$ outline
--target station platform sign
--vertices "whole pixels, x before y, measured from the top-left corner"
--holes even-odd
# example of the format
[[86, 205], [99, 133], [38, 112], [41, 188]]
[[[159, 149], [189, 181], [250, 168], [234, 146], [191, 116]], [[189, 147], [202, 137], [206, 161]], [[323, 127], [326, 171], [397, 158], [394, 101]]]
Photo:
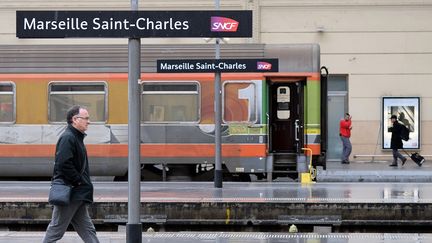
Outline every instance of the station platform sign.
[[155, 37], [166, 38], [189, 37], [252, 37], [252, 11], [246, 10], [235, 10], [231, 11], [16, 11], [16, 36], [19, 38], [123, 38], [148, 38]]
[[157, 60], [157, 73], [177, 73], [181, 72], [186, 73], [203, 73], [226, 72], [278, 72], [278, 59], [265, 59], [210, 59], [170, 60]]

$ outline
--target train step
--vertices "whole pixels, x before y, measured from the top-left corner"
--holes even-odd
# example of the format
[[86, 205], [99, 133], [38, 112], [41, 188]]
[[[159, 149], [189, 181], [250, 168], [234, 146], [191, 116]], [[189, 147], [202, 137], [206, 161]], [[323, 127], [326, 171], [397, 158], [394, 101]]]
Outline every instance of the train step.
[[273, 169], [273, 174], [275, 178], [280, 177], [289, 177], [293, 178], [297, 177], [297, 154], [295, 153], [278, 153], [273, 155], [274, 156]]
[[296, 165], [296, 161], [277, 161], [273, 164], [285, 164], [292, 165]]
[[274, 163], [273, 167], [276, 168], [286, 167], [287, 168], [296, 168], [297, 166], [297, 164], [295, 163], [287, 162], [283, 162], [281, 163]]
[[299, 173], [297, 171], [289, 170], [274, 170], [273, 173], [286, 174], [295, 174]]

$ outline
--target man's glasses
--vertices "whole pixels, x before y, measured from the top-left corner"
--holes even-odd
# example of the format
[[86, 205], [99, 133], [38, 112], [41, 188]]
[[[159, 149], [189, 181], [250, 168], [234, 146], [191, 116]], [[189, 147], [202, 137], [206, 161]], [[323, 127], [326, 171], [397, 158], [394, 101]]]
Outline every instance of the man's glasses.
[[90, 118], [91, 117], [86, 117], [76, 116], [76, 118], [80, 118], [85, 120], [89, 120]]

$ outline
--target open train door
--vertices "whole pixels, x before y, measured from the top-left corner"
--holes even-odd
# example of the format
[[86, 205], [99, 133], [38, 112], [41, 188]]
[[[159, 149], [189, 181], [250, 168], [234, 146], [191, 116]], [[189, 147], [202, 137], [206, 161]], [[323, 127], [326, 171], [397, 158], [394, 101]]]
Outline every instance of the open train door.
[[273, 159], [273, 178], [280, 177], [286, 177], [297, 178], [297, 157], [304, 145], [304, 110], [303, 112], [304, 103], [303, 94], [306, 81], [304, 78], [286, 78], [279, 77], [268, 79], [268, 106], [269, 146], [268, 150]]

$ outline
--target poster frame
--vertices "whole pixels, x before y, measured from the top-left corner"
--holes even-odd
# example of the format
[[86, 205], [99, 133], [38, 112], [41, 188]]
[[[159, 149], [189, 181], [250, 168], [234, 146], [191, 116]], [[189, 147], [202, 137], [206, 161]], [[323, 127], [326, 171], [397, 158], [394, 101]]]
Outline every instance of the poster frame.
[[[390, 119], [391, 115], [395, 114], [398, 118], [398, 122], [405, 124], [409, 127], [410, 131], [410, 138], [407, 142], [402, 140], [404, 149], [409, 150], [419, 150], [421, 146], [420, 147], [421, 136], [420, 115], [421, 111], [420, 102], [420, 97], [390, 97], [382, 97], [382, 101], [381, 124], [382, 130], [381, 134], [382, 138], [382, 150], [391, 150], [390, 146], [391, 136], [391, 132], [389, 132], [389, 128], [391, 124]], [[400, 114], [404, 112], [404, 116], [403, 121], [401, 121]]]

